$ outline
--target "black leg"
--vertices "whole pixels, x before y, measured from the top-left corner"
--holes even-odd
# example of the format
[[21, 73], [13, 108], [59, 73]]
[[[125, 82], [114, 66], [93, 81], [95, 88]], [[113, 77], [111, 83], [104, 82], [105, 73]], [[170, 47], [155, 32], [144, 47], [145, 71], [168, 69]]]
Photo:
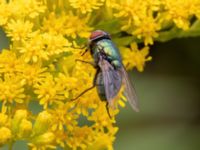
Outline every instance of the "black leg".
[[70, 100], [71, 101], [73, 101], [77, 99], [87, 92], [95, 87], [95, 85], [93, 85], [93, 86], [87, 89], [82, 92], [76, 97]]
[[71, 46], [72, 48], [77, 49], [84, 49], [88, 47], [87, 45], [82, 46], [84, 47], [79, 47]]
[[106, 107], [107, 113], [110, 119], [112, 118], [109, 111], [109, 105], [108, 107], [109, 104], [106, 100]]
[[[80, 50], [80, 49], [85, 49], [85, 51], [81, 54], [82, 57], [88, 51], [88, 46], [85, 45], [85, 46], [82, 47], [74, 47], [74, 46], [72, 46], [73, 49], [79, 49]], [[85, 48], [86, 48], [86, 49]]]
[[95, 74], [94, 80], [93, 81], [93, 85], [89, 88], [80, 93], [77, 97], [70, 100], [71, 101], [73, 101], [77, 99], [87, 92], [92, 89], [96, 86], [96, 82], [97, 76], [99, 72], [99, 70], [98, 68]]
[[86, 63], [91, 65], [95, 68], [96, 68], [96, 64], [93, 62], [84, 61], [84, 60], [77, 59], [74, 61], [80, 61], [78, 62]]
[[85, 54], [88, 50], [88, 48], [80, 55], [82, 56], [86, 55]]

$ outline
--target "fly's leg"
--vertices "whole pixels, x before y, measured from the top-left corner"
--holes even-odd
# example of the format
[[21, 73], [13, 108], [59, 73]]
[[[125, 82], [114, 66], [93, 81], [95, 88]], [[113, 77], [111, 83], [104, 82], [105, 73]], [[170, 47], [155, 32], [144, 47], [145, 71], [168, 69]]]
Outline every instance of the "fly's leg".
[[82, 47], [80, 47], [70, 46], [74, 49], [79, 49], [77, 50], [85, 49], [85, 51], [80, 55], [82, 56], [89, 50], [87, 45], [86, 45]]
[[67, 48], [80, 49], [78, 50], [87, 48], [85, 51], [84, 50], [84, 54], [86, 50], [87, 51], [88, 48], [87, 47], [89, 46], [86, 45], [82, 47], [70, 46], [64, 46]]
[[86, 61], [78, 59], [74, 60], [77, 61], [88, 64], [92, 65], [94, 68], [97, 68], [97, 65], [93, 62]]
[[86, 55], [85, 54], [88, 50], [88, 48], [86, 49], [85, 50], [81, 55], [82, 56]]
[[70, 100], [71, 101], [73, 101], [77, 99], [83, 95], [87, 92], [94, 88], [96, 85], [92, 85], [91, 87], [87, 89], [82, 92], [76, 97]]
[[75, 101], [76, 100], [84, 94], [94, 88], [96, 85], [97, 74], [99, 73], [99, 69], [98, 68], [94, 78], [93, 83], [93, 85], [89, 88], [80, 93], [78, 96], [70, 100], [71, 101]]
[[109, 111], [109, 104], [106, 100], [106, 110], [108, 115], [110, 119], [112, 118]]
[[[89, 46], [83, 46], [85, 47], [77, 48], [73, 47], [76, 49], [84, 49], [86, 50], [80, 55], [83, 56], [84, 56], [87, 51], [89, 50], [88, 47]], [[85, 49], [85, 48], [86, 48], [87, 49]]]
[[94, 62], [85, 61], [80, 59], [76, 59], [75, 61], [77, 62], [78, 60], [80, 62], [89, 64], [93, 66], [93, 67], [96, 66]]

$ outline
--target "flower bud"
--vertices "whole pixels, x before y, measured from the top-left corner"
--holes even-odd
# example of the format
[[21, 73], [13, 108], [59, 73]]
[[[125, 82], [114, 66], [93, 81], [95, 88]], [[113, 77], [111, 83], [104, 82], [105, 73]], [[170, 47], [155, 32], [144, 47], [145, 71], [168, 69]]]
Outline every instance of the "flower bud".
[[37, 116], [36, 121], [34, 125], [33, 130], [34, 136], [37, 135], [41, 134], [47, 131], [49, 126], [50, 126], [51, 121], [52, 117], [52, 115], [46, 111], [42, 111], [44, 112], [39, 113], [38, 118]]
[[55, 135], [51, 132], [47, 132], [39, 136], [38, 137], [36, 142], [39, 144], [43, 145], [46, 144], [44, 145], [52, 143], [55, 138]]
[[11, 134], [11, 130], [10, 129], [5, 127], [1, 127], [0, 130], [0, 136], [1, 134], [0, 139], [0, 145], [3, 145], [10, 140], [12, 135]]
[[19, 130], [19, 126], [22, 120], [27, 118], [27, 110], [19, 109], [21, 110], [17, 110], [15, 113], [14, 117], [12, 121], [12, 132], [15, 134], [17, 134]]
[[18, 136], [21, 138], [25, 138], [30, 136], [32, 129], [32, 123], [26, 119], [23, 119], [20, 124], [19, 127], [19, 131]]
[[38, 136], [36, 136], [30, 141], [32, 142], [28, 144], [31, 150], [32, 149], [56, 149], [56, 146], [53, 145], [53, 143], [55, 139], [55, 135], [51, 132], [45, 132], [45, 133]]
[[0, 113], [0, 126], [6, 126], [4, 125], [8, 124], [8, 116], [6, 114], [2, 113]]

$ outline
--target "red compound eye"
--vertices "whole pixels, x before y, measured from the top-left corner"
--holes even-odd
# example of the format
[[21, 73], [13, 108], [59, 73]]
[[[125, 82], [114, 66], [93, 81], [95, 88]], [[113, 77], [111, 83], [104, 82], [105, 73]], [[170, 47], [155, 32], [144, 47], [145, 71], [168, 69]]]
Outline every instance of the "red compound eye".
[[103, 37], [109, 37], [110, 39], [110, 35], [107, 33], [101, 30], [96, 30], [95, 32], [94, 30], [91, 34], [89, 39], [92, 40], [93, 40]]

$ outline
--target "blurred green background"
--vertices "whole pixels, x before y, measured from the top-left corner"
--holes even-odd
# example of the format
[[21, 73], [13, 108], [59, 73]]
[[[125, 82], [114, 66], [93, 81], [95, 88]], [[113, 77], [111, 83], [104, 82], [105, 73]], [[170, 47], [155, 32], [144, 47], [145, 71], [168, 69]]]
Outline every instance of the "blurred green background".
[[[200, 148], [200, 77], [200, 38], [187, 38], [183, 39], [175, 39], [165, 43], [156, 43], [151, 48], [150, 54], [153, 58], [152, 62], [147, 62], [144, 73], [139, 73], [134, 69], [130, 74], [132, 77], [140, 102], [140, 112], [138, 113], [133, 112], [128, 104], [120, 113], [117, 117], [117, 124], [120, 129], [116, 136], [116, 140], [114, 144], [114, 149], [117, 150], [199, 150]], [[8, 47], [9, 43], [4, 34], [0, 29], [0, 49]], [[24, 142], [20, 141], [15, 144], [14, 150], [25, 150], [27, 148]], [[7, 150], [8, 148], [4, 146], [3, 150]]]
[[117, 120], [120, 130], [119, 130], [115, 144], [115, 150], [200, 150], [200, 71], [200, 38], [186, 38], [184, 39], [175, 39], [165, 43], [156, 43], [151, 48], [150, 54], [153, 58], [153, 60], [147, 64], [143, 73], [139, 73], [135, 71], [131, 72], [135, 86], [140, 102], [140, 107], [141, 111], [138, 113], [134, 113], [129, 106], [122, 110]]

